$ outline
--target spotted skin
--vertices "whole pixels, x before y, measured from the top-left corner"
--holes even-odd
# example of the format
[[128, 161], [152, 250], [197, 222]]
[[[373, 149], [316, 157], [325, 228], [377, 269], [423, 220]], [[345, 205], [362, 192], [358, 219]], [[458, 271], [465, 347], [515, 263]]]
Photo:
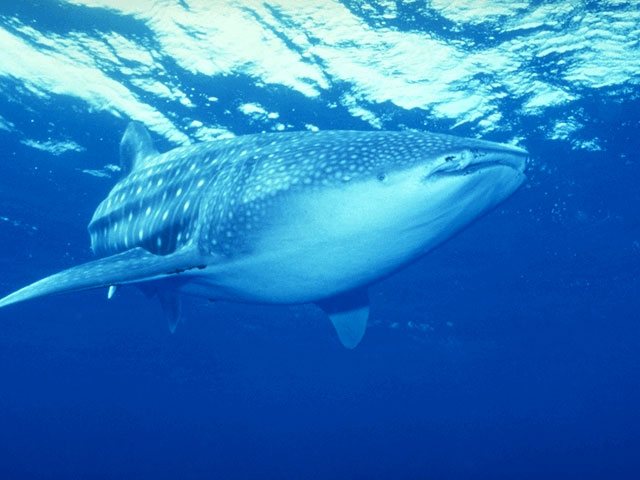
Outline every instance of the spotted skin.
[[[329, 187], [335, 187], [373, 178], [383, 182], [389, 171], [419, 163], [427, 150], [430, 155], [453, 159], [460, 154], [460, 139], [452, 136], [420, 132], [319, 131], [249, 135], [179, 148], [150, 158], [116, 185], [106, 199], [99, 205], [89, 226], [92, 248], [98, 256], [112, 255], [136, 247], [141, 247], [157, 255], [167, 255], [191, 242], [196, 245], [201, 253], [228, 256], [248, 253], [250, 234], [260, 227], [271, 207], [282, 196], [306, 190], [311, 191]], [[496, 149], [497, 144], [465, 138], [465, 151]]]

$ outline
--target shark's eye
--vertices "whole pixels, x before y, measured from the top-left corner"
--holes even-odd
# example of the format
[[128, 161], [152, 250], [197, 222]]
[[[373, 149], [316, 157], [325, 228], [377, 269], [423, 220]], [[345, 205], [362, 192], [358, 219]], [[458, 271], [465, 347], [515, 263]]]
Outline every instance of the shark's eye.
[[444, 160], [446, 161], [444, 162], [449, 162], [455, 159], [455, 155], [450, 155], [446, 156]]
[[378, 181], [383, 182], [385, 181], [387, 177], [385, 173], [379, 173], [377, 176]]

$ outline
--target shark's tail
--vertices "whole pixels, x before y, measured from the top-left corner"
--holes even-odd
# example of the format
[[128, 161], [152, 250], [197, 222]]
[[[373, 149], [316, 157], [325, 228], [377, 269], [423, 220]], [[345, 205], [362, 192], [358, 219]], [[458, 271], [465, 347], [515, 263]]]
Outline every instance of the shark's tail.
[[141, 248], [135, 248], [122, 253], [76, 266], [45, 278], [36, 282], [0, 299], [0, 308], [12, 304], [38, 297], [60, 293], [104, 287], [122, 284], [149, 281], [183, 273], [195, 269], [203, 269], [204, 265], [198, 264], [203, 260], [192, 250], [181, 250], [165, 256], [155, 255]]

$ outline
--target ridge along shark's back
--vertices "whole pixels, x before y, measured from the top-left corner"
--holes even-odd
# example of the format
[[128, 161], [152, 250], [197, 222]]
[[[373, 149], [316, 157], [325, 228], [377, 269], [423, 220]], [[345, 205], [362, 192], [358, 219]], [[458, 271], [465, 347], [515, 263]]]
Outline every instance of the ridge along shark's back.
[[158, 295], [173, 329], [179, 317], [179, 293], [244, 302], [273, 303], [316, 302], [329, 314], [344, 344], [353, 348], [363, 335], [369, 309], [365, 287], [416, 259], [512, 193], [522, 183], [526, 151], [489, 142], [421, 132], [374, 132], [330, 131], [250, 135], [178, 148], [162, 154], [156, 151], [144, 126], [134, 122], [128, 127], [120, 145], [123, 177], [98, 207], [89, 225], [92, 249], [103, 258], [44, 279], [0, 300], [1, 306], [52, 293], [140, 282], [146, 292]]

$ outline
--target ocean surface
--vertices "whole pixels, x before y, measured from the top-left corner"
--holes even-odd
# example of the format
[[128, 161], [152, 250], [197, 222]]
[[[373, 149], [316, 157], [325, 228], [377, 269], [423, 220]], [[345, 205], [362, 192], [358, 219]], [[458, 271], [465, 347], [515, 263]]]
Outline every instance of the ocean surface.
[[340, 129], [426, 130], [516, 144], [532, 154], [525, 184], [507, 201], [413, 265], [371, 288], [372, 314], [364, 341], [354, 350], [344, 350], [325, 316], [315, 306], [264, 307], [191, 299], [184, 303], [186, 321], [171, 335], [158, 305], [133, 287], [123, 288], [109, 301], [104, 289], [39, 299], [0, 310], [0, 479], [318, 478], [345, 479], [638, 479], [640, 475], [640, 9], [639, 1], [389, 0], [4, 0], [0, 10], [0, 297], [46, 275], [92, 259], [86, 227], [94, 210], [119, 178], [118, 143], [130, 119], [146, 123], [160, 150], [207, 140], [259, 132]]

